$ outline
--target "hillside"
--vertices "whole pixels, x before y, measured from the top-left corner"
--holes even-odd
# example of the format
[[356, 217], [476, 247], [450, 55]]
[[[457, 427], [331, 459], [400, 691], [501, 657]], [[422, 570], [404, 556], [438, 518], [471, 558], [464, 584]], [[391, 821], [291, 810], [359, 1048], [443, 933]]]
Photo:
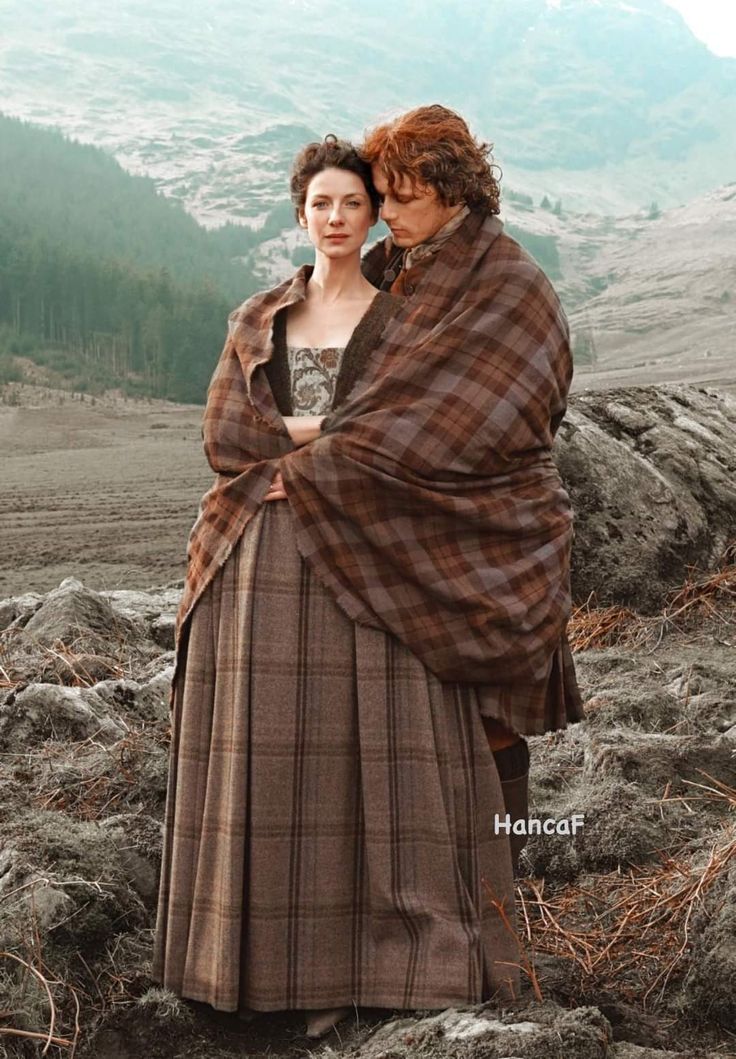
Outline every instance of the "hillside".
[[[228, 312], [256, 289], [280, 281], [313, 252], [301, 230], [295, 224], [290, 203], [275, 205], [258, 231], [232, 224], [208, 232], [176, 202], [157, 192], [152, 179], [132, 176], [101, 149], [73, 142], [56, 130], [42, 128], [0, 115], [0, 154], [6, 164], [0, 167], [0, 383], [24, 379], [98, 394], [107, 387], [119, 387], [127, 393], [201, 402], [221, 347]], [[556, 237], [529, 233], [529, 244], [553, 277], [557, 274]], [[518, 214], [535, 211], [520, 203]]]
[[339, 0], [275, 0], [270, 6], [193, 0], [184, 19], [173, 0], [142, 8], [132, 0], [101, 10], [91, 1], [61, 0], [52, 6], [8, 0], [0, 13], [0, 96], [8, 113], [51, 125], [109, 150], [132, 172], [146, 173], [210, 226], [237, 217], [257, 226], [285, 195], [287, 165], [299, 143], [328, 131], [355, 136], [383, 114], [439, 98], [466, 114], [479, 134], [497, 143], [496, 155], [511, 185], [538, 198], [545, 192], [574, 208], [626, 214], [654, 200], [674, 206], [731, 179], [736, 135], [736, 60], [717, 58], [693, 36], [680, 16], [661, 0], [466, 0], [459, 19], [451, 7], [426, 0], [397, 5], [385, 0], [351, 8], [349, 19]]
[[629, 382], [697, 381], [736, 391], [736, 186], [732, 183], [692, 202], [649, 219], [627, 217], [588, 233], [588, 262], [579, 262], [578, 276], [585, 276], [590, 287], [600, 290], [570, 313], [579, 365], [584, 358], [590, 362], [590, 374], [580, 370], [577, 384], [604, 388]]
[[0, 384], [29, 376], [22, 359], [27, 357], [47, 370], [47, 380], [72, 389], [96, 392], [120, 385], [126, 392], [192, 401], [201, 400], [223, 340], [228, 310], [253, 288], [253, 279], [242, 265], [233, 264], [205, 230], [176, 203], [157, 193], [152, 180], [132, 176], [99, 149], [70, 142], [59, 133], [0, 117], [0, 352]]
[[[207, 281], [234, 299], [241, 297], [247, 278], [243, 268], [228, 261], [219, 243], [184, 210], [181, 203], [159, 193], [151, 177], [132, 176], [113, 157], [98, 148], [72, 141], [55, 128], [40, 128], [0, 113], [0, 219], [8, 232], [36, 231], [51, 245], [63, 245], [67, 251], [82, 254], [93, 253], [100, 259], [115, 259], [140, 268], [167, 269], [175, 281], [186, 283]], [[241, 245], [247, 241], [248, 233], [238, 228]]]
[[[570, 320], [576, 364], [575, 389], [670, 381], [708, 383], [736, 391], [736, 185], [732, 183], [698, 198], [681, 208], [644, 210], [617, 218], [570, 211], [559, 201], [544, 208], [530, 198], [504, 186], [501, 215], [507, 231], [533, 255], [549, 275], [559, 293]], [[304, 234], [289, 221], [287, 229], [253, 248], [246, 259], [251, 270], [267, 284], [285, 278], [308, 246]]]
[[[304, 232], [295, 225], [289, 201], [275, 203], [258, 230], [234, 223], [207, 232], [175, 202], [157, 193], [152, 179], [132, 176], [100, 149], [71, 142], [58, 133], [0, 116], [0, 152], [11, 164], [0, 169], [0, 382], [20, 378], [96, 392], [119, 385], [127, 392], [201, 402], [221, 345], [226, 314], [251, 291], [279, 282], [313, 254]], [[656, 206], [616, 218], [572, 211], [563, 199], [537, 201], [503, 183], [502, 216], [507, 228], [537, 259], [557, 287], [571, 320], [576, 358], [576, 388], [672, 380], [713, 383], [736, 388], [733, 334], [736, 219], [736, 185], [727, 185], [682, 207], [663, 210]], [[41, 376], [29, 370], [29, 356], [43, 369]]]

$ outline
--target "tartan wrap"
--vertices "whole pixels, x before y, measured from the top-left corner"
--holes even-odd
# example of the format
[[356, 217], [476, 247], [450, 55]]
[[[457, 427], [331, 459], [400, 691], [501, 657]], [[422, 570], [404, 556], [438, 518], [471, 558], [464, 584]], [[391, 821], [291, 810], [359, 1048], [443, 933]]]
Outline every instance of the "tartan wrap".
[[[206, 457], [218, 477], [203, 498], [189, 541], [187, 578], [176, 622], [177, 654], [193, 606], [257, 510], [279, 468], [295, 522], [298, 549], [341, 608], [355, 622], [394, 634], [441, 680], [503, 685], [543, 679], [564, 635], [570, 608], [569, 567], [573, 527], [570, 503], [551, 455], [554, 435], [565, 410], [572, 369], [568, 327], [557, 296], [541, 269], [493, 216], [473, 212], [425, 267], [412, 270], [406, 296], [387, 322], [349, 393], [324, 421], [320, 437], [296, 449], [279, 413], [266, 368], [274, 353], [273, 324], [278, 311], [304, 298], [311, 266], [271, 290], [250, 298], [230, 315], [228, 337], [209, 386], [202, 430]], [[364, 259], [365, 274], [379, 280], [391, 243], [377, 245]]]

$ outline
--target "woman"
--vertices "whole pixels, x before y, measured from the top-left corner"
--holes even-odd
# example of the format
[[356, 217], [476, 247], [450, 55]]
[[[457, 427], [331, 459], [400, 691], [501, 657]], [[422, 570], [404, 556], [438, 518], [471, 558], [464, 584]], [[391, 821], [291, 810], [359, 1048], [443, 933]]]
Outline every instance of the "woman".
[[[320, 1036], [355, 1007], [438, 1008], [516, 993], [518, 952], [513, 923], [513, 886], [508, 839], [491, 831], [494, 813], [504, 813], [501, 789], [471, 684], [441, 680], [374, 615], [365, 620], [326, 578], [296, 526], [293, 504], [299, 491], [296, 460], [323, 445], [326, 459], [340, 440], [340, 430], [321, 431], [326, 416], [344, 411], [369, 383], [371, 357], [404, 302], [371, 286], [361, 275], [360, 250], [378, 210], [369, 168], [349, 145], [333, 139], [306, 147], [295, 163], [291, 186], [298, 219], [315, 247], [315, 265], [231, 313], [231, 331], [209, 389], [203, 432], [208, 459], [218, 474], [190, 537], [187, 591], [179, 612], [166, 827], [153, 968], [154, 977], [177, 993], [227, 1011], [305, 1010], [309, 1036]], [[347, 490], [335, 511], [343, 552], [333, 567], [334, 576], [351, 575], [351, 543], [361, 529], [351, 518], [351, 491], [361, 492], [360, 454], [346, 454], [332, 486]], [[388, 495], [392, 477], [381, 470]]]

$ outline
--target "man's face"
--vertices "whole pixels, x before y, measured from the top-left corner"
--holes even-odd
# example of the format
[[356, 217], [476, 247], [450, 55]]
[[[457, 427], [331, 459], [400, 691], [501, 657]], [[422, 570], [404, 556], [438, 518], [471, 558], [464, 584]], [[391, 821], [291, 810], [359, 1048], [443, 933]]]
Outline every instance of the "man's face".
[[394, 243], [399, 247], [410, 248], [418, 245], [431, 237], [453, 216], [461, 209], [460, 205], [447, 206], [440, 201], [434, 188], [427, 186], [415, 185], [406, 173], [399, 174], [394, 191], [389, 190], [388, 174], [375, 162], [372, 166], [373, 181], [382, 200], [380, 215], [391, 230]]

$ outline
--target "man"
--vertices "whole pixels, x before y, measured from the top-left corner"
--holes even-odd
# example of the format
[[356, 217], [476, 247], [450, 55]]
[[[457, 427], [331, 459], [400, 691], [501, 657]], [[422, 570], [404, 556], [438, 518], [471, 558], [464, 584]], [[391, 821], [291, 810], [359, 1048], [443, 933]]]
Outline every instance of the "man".
[[[528, 288], [541, 290], [546, 303], [556, 307], [548, 330], [520, 354], [525, 361], [531, 361], [550, 334], [556, 347], [548, 359], [559, 391], [550, 395], [547, 437], [551, 440], [564, 414], [572, 368], [566, 324], [558, 299], [537, 264], [505, 233], [495, 217], [499, 212], [500, 189], [487, 158], [489, 146], [475, 141], [462, 117], [440, 104], [416, 108], [370, 131], [361, 149], [362, 157], [371, 164], [374, 182], [382, 200], [381, 216], [392, 232], [390, 238], [371, 251], [364, 261], [364, 272], [376, 285], [419, 303], [434, 296], [432, 266], [449, 253], [470, 263], [475, 255], [511, 255], [510, 269], [523, 271]], [[525, 723], [526, 710], [544, 718], [540, 729], [551, 730], [582, 719], [581, 702], [565, 633], [551, 657], [548, 671], [540, 679], [518, 682], [515, 688], [485, 686], [482, 693], [483, 723], [501, 780], [505, 803], [511, 822], [528, 818], [529, 747], [518, 731]], [[521, 297], [514, 324], [520, 335], [529, 336], [539, 324], [537, 302]], [[449, 261], [441, 285], [456, 283], [453, 302], [461, 300], [473, 271], [458, 260], [454, 269]], [[512, 833], [510, 839], [515, 875], [526, 836]], [[498, 338], [490, 326], [489, 346]], [[494, 217], [493, 227], [483, 221]]]

